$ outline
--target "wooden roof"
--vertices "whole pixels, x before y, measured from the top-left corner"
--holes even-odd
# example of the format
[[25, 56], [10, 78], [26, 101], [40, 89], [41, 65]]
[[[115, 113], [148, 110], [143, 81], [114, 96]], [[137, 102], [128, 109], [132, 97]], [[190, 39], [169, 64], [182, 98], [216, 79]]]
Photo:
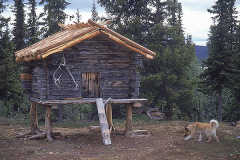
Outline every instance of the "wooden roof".
[[146, 57], [149, 59], [153, 59], [153, 57], [157, 54], [140, 45], [121, 35], [117, 33], [106, 27], [104, 26], [110, 22], [108, 21], [104, 23], [97, 23], [89, 19], [87, 23], [78, 23], [67, 25], [59, 24], [59, 26], [64, 29], [30, 46], [19, 51], [15, 51], [16, 60], [17, 62], [22, 61], [38, 60], [41, 59], [45, 58], [50, 55], [64, 50], [65, 49], [75, 45], [83, 41], [83, 40], [87, 40], [97, 36], [102, 35], [106, 37], [110, 40], [116, 42], [120, 45], [122, 45], [135, 52], [137, 52]]

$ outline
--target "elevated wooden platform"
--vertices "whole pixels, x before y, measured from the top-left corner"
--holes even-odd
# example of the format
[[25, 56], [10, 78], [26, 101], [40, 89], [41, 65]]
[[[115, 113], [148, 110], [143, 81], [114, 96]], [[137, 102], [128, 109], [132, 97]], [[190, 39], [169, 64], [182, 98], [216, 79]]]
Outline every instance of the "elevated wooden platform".
[[[52, 100], [40, 101], [37, 99], [31, 99], [31, 101], [39, 104], [46, 105], [64, 104], [92, 104], [96, 103], [96, 99], [99, 99], [97, 98], [78, 98], [80, 99], [76, 98], [68, 98], [70, 99], [58, 100]], [[106, 99], [103, 99], [103, 103], [106, 103], [104, 102], [108, 101], [108, 103], [115, 104], [130, 104], [139, 103], [143, 103], [147, 102], [147, 99], [108, 99], [110, 100]]]
[[[55, 133], [52, 131], [51, 116], [51, 110], [54, 108], [52, 107], [58, 105], [71, 104], [96, 104], [98, 111], [99, 120], [102, 134], [103, 141], [104, 145], [110, 145], [111, 143], [110, 134], [113, 129], [114, 129], [112, 119], [112, 108], [111, 104], [126, 104], [127, 109], [125, 133], [126, 136], [130, 136], [134, 134], [132, 130], [132, 107], [142, 107], [141, 103], [145, 103], [148, 99], [114, 99], [108, 98], [110, 99], [94, 98], [78, 98], [80, 99], [72, 98], [68, 98], [70, 99], [60, 100], [52, 100], [40, 101], [36, 99], [31, 99], [32, 104], [31, 107], [30, 113], [31, 119], [31, 130], [30, 132], [26, 134], [22, 134], [17, 137], [22, 137], [26, 136], [31, 135], [29, 139], [47, 138], [49, 142], [53, 141], [53, 138], [58, 137], [60, 133]], [[37, 110], [35, 104], [37, 103], [46, 107], [45, 122], [45, 131], [41, 131], [38, 126]]]

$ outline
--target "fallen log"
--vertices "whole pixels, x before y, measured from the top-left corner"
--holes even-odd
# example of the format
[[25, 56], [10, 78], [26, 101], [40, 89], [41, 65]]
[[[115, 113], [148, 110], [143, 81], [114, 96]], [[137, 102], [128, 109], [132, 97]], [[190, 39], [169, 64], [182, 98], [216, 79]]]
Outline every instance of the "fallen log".
[[90, 131], [88, 132], [92, 133], [96, 133], [101, 131], [101, 127], [99, 126], [94, 126], [90, 125], [89, 129]]
[[[47, 133], [43, 132], [43, 133], [37, 135], [33, 135], [27, 139], [32, 140], [36, 140], [43, 139], [47, 138], [48, 142], [49, 140], [47, 137]], [[52, 137], [51, 141], [54, 139], [62, 139], [62, 136], [60, 132], [52, 132], [52, 135], [51, 139]]]
[[128, 135], [125, 136], [136, 138], [150, 138], [151, 136], [151, 134], [146, 130], [134, 130], [130, 132], [129, 131]]
[[160, 112], [158, 108], [149, 108], [147, 111], [147, 115], [153, 120], [162, 120], [166, 119], [165, 114]]

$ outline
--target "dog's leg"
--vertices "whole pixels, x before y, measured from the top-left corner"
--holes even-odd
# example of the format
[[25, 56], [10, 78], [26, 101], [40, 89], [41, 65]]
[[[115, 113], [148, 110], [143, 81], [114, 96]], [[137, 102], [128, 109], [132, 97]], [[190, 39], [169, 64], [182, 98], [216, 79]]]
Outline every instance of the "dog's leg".
[[212, 137], [210, 136], [212, 135], [207, 135], [208, 138], [210, 138], [206, 141], [207, 143], [210, 142]]
[[202, 138], [201, 131], [199, 137], [198, 141], [202, 141]]
[[190, 135], [189, 136], [185, 138], [185, 140], [189, 140], [190, 139], [194, 136], [195, 132], [196, 131], [192, 131]]
[[188, 140], [192, 138], [195, 132], [192, 132], [189, 136], [184, 139], [184, 140]]
[[183, 140], [188, 140], [192, 138], [192, 137], [191, 133], [189, 136], [188, 136]]
[[217, 142], [219, 142], [219, 140], [217, 136], [216, 137], [216, 133], [213, 135]]

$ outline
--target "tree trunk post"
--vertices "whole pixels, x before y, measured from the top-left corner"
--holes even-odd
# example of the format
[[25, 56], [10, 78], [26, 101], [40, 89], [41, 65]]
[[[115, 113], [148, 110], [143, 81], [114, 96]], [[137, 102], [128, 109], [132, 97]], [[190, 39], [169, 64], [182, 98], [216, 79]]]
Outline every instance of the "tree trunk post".
[[130, 103], [127, 107], [126, 123], [125, 131], [125, 135], [128, 136], [132, 135], [132, 106]]
[[115, 129], [113, 127], [112, 116], [112, 108], [111, 103], [107, 103], [106, 106], [106, 115], [109, 128], [110, 132]]
[[104, 102], [103, 104], [102, 98], [98, 98], [97, 100], [96, 98], [96, 103], [98, 111], [98, 115], [100, 123], [101, 131], [104, 145], [109, 145], [111, 144], [110, 133], [108, 124], [105, 112]]
[[29, 132], [33, 133], [38, 134], [40, 133], [40, 130], [38, 126], [38, 123], [37, 110], [34, 102], [31, 102], [30, 116], [31, 118], [31, 131]]
[[45, 132], [47, 136], [47, 140], [50, 142], [52, 142], [53, 141], [52, 136], [52, 131], [51, 116], [51, 106], [46, 106], [45, 122]]

